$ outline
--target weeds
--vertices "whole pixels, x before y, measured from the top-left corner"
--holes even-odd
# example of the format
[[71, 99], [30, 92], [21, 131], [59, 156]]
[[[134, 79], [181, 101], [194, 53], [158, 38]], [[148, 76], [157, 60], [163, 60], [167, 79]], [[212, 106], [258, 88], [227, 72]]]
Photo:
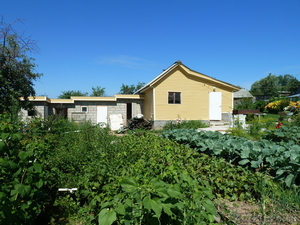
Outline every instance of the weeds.
[[178, 119], [178, 120], [169, 122], [163, 126], [163, 130], [176, 129], [195, 129], [208, 127], [205, 123], [199, 120], [185, 120]]

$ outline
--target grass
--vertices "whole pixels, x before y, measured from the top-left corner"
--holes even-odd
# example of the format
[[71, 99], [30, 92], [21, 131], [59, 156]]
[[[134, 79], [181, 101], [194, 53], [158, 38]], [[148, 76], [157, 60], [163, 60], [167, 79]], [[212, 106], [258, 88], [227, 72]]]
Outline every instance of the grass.
[[264, 116], [262, 118], [270, 120], [274, 122], [278, 122], [278, 120], [280, 116], [277, 114], [267, 113], [269, 114], [267, 114]]

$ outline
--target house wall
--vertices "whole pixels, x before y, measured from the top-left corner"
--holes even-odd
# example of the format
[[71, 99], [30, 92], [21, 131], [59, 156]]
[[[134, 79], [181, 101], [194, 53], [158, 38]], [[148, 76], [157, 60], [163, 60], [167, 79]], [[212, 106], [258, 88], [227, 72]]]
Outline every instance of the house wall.
[[[45, 102], [33, 102], [36, 113], [36, 116], [43, 118], [45, 118], [46, 115], [47, 117], [48, 112], [47, 108], [48, 110], [47, 103]], [[25, 121], [32, 118], [34, 116], [29, 116], [27, 110], [21, 109], [20, 115], [22, 119], [23, 120]]]
[[153, 89], [151, 88], [152, 89], [148, 89], [144, 94], [144, 118], [148, 120], [154, 120], [154, 114], [153, 101], [154, 103], [153, 98]]
[[[222, 112], [227, 113], [228, 111], [232, 111], [233, 104], [232, 99], [232, 92], [227, 90], [222, 89], [217, 87], [214, 90], [214, 86], [207, 84], [203, 78], [190, 75], [181, 70], [176, 70], [171, 72], [158, 82], [156, 83], [155, 90], [155, 120], [176, 120], [178, 117], [185, 120], [202, 120], [206, 121], [209, 120], [209, 92], [215, 91], [222, 92]], [[168, 92], [181, 92], [181, 104], [168, 104]], [[145, 99], [146, 102], [149, 99]]]
[[[45, 119], [49, 115], [55, 115], [55, 108], [65, 108], [67, 111], [67, 118], [76, 122], [90, 121], [95, 124], [97, 121], [97, 106], [107, 106], [107, 116], [114, 114], [122, 114], [124, 125], [126, 125], [127, 121], [127, 103], [135, 103], [134, 112], [132, 113], [136, 115], [139, 114], [143, 114], [143, 100], [139, 99], [117, 99], [117, 101], [74, 101], [76, 102], [71, 104], [61, 103], [55, 103], [37, 102], [33, 102], [35, 108], [38, 113], [37, 116]], [[21, 110], [22, 119], [25, 120], [32, 117], [28, 115], [27, 110]], [[87, 112], [82, 112], [82, 107], [87, 107]]]

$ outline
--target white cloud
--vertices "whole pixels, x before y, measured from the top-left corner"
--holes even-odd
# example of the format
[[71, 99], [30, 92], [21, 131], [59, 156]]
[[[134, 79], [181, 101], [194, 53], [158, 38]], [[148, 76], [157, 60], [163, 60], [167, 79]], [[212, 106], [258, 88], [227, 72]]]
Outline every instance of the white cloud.
[[136, 57], [129, 56], [123, 55], [119, 55], [117, 56], [104, 56], [100, 58], [97, 62], [99, 64], [103, 64], [117, 66], [139, 69], [140, 68], [150, 67], [150, 66], [155, 64], [156, 63], [146, 60]]

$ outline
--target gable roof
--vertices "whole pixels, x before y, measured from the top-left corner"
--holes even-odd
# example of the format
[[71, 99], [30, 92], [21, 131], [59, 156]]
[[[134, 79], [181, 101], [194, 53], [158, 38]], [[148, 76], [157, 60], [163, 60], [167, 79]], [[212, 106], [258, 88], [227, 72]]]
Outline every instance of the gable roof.
[[178, 67], [182, 68], [183, 70], [189, 74], [203, 79], [206, 80], [206, 83], [216, 86], [220, 85], [229, 88], [234, 90], [232, 91], [237, 91], [241, 89], [240, 87], [233, 85], [223, 81], [219, 80], [193, 70], [192, 70], [186, 66], [180, 61], [176, 61], [176, 62], [166, 69], [160, 74], [147, 84], [135, 92], [134, 94], [139, 94], [145, 91], [150, 88], [158, 82], [168, 74], [169, 72]]
[[234, 98], [246, 98], [251, 97], [252, 99], [253, 95], [246, 89], [242, 89], [236, 92], [234, 92]]

